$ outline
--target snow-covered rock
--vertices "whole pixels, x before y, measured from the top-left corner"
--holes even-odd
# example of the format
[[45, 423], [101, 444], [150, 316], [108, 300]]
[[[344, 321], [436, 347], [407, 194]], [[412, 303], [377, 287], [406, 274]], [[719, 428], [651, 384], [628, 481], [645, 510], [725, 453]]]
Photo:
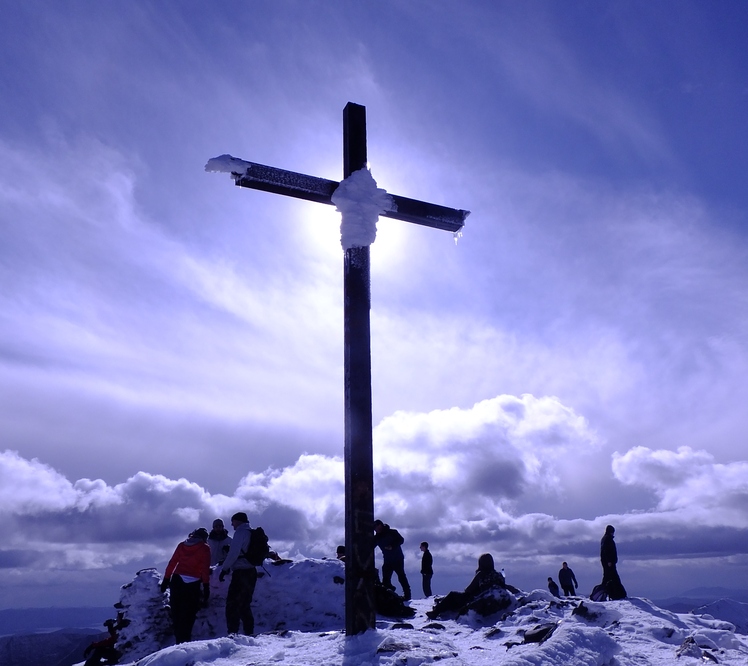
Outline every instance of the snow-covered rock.
[[343, 565], [336, 560], [302, 560], [268, 568], [268, 573], [259, 578], [253, 606], [257, 635], [226, 637], [223, 610], [228, 582], [213, 581], [210, 607], [200, 611], [191, 643], [174, 646], [167, 606], [168, 596], [159, 593], [160, 574], [151, 568], [140, 572], [131, 583], [123, 587], [120, 605], [130, 624], [121, 634], [120, 645], [126, 650], [122, 662], [140, 666], [242, 666], [253, 664], [419, 666], [437, 662], [444, 666], [628, 666], [718, 663], [733, 666], [748, 664], [748, 638], [735, 633], [733, 623], [709, 615], [679, 614], [664, 610], [645, 599], [634, 598], [600, 603], [580, 598], [557, 599], [543, 589], [511, 595], [510, 604], [486, 618], [472, 611], [449, 619], [429, 620], [424, 614], [433, 607], [434, 599], [410, 601], [416, 616], [403, 621], [379, 617], [376, 629], [349, 638], [344, 635], [344, 588], [333, 580], [344, 575]]

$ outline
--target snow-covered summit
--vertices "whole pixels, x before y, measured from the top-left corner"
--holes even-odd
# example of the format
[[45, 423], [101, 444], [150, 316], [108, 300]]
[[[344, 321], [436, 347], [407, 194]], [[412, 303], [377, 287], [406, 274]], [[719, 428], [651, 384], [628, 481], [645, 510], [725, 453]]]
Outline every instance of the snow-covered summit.
[[228, 582], [213, 581], [210, 607], [199, 612], [191, 644], [173, 645], [167, 606], [168, 598], [159, 592], [160, 573], [151, 568], [139, 572], [133, 581], [123, 587], [119, 605], [131, 624], [121, 632], [119, 646], [126, 651], [121, 663], [143, 666], [245, 666], [249, 664], [283, 664], [413, 666], [438, 662], [444, 666], [479, 665], [617, 666], [713, 663], [744, 666], [748, 661], [748, 637], [735, 633], [735, 624], [704, 615], [674, 613], [659, 608], [646, 599], [635, 598], [598, 604], [585, 598], [557, 599], [544, 590], [518, 593], [511, 608], [484, 619], [471, 612], [456, 619], [431, 621], [424, 614], [433, 607], [433, 599], [410, 601], [417, 614], [410, 619], [379, 618], [376, 629], [355, 637], [344, 636], [344, 586], [339, 582], [345, 570], [339, 561], [305, 559], [272, 567], [259, 579], [253, 605], [258, 635], [226, 637], [223, 610]]

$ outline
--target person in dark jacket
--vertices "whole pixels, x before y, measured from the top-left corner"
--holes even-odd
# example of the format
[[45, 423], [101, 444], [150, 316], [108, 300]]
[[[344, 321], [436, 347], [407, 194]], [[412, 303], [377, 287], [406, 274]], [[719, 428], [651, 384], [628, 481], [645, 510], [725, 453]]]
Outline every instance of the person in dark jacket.
[[573, 570], [569, 568], [567, 562], [563, 562], [561, 568], [558, 573], [558, 577], [560, 586], [566, 596], [574, 596], [576, 593], [576, 589], [578, 587], [578, 583], [575, 577]]
[[423, 554], [422, 557], [421, 564], [422, 584], [424, 596], [428, 597], [432, 596], [432, 591], [431, 582], [433, 575], [433, 559], [428, 543], [424, 541], [420, 545], [420, 549]]
[[558, 584], [551, 578], [553, 577], [548, 577], [548, 589], [552, 595], [560, 598], [560, 592]]
[[488, 552], [479, 557], [476, 573], [473, 579], [463, 592], [451, 591], [443, 598], [437, 601], [433, 609], [425, 614], [431, 619], [437, 619], [441, 614], [453, 611], [458, 611], [473, 601], [480, 595], [489, 590], [497, 588], [506, 588], [504, 576], [496, 571], [493, 558]]
[[200, 586], [203, 585], [202, 603], [207, 606], [210, 588], [210, 549], [207, 543], [208, 531], [202, 527], [193, 531], [186, 540], [178, 545], [166, 568], [164, 578], [161, 584], [161, 591], [165, 592], [170, 587], [170, 603], [174, 634], [177, 644], [190, 641], [197, 613], [201, 606]]
[[615, 528], [611, 525], [607, 525], [605, 533], [601, 540], [600, 558], [603, 570], [603, 578], [601, 583], [604, 587], [607, 594], [610, 599], [622, 599], [627, 596], [617, 571], [617, 561], [618, 563], [617, 548], [614, 540]]
[[380, 520], [375, 520], [374, 525], [375, 536], [374, 544], [380, 548], [383, 557], [382, 572], [382, 583], [384, 587], [391, 590], [395, 589], [391, 582], [392, 574], [396, 573], [403, 590], [403, 598], [406, 602], [411, 599], [411, 589], [404, 568], [404, 555], [401, 546], [405, 541], [398, 531], [385, 524]]

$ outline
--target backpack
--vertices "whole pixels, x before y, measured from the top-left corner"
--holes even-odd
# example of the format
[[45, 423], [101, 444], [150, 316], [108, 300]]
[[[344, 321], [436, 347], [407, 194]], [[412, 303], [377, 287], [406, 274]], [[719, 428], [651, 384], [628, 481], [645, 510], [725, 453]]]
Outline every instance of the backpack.
[[268, 538], [262, 527], [250, 529], [250, 539], [247, 551], [244, 555], [251, 565], [256, 566], [262, 566], [270, 551], [268, 542]]
[[595, 586], [590, 594], [590, 599], [593, 601], [606, 601], [608, 597], [606, 590], [606, 586], [601, 583], [601, 584]]

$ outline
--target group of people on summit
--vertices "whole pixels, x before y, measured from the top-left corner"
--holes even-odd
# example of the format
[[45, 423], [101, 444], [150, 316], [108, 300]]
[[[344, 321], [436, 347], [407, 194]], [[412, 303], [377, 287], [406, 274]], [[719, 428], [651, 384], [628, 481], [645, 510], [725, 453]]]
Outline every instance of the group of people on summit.
[[[241, 628], [246, 635], [254, 634], [254, 620], [251, 605], [258, 576], [256, 567], [261, 565], [266, 558], [281, 559], [268, 546], [267, 536], [261, 528], [251, 529], [246, 512], [237, 512], [232, 517], [233, 536], [229, 535], [221, 519], [215, 519], [211, 533], [201, 527], [191, 532], [187, 539], [179, 543], [167, 565], [161, 585], [161, 592], [171, 591], [169, 600], [176, 643], [190, 642], [198, 610], [209, 602], [211, 574], [216, 572], [220, 583], [230, 574], [231, 580], [227, 591], [225, 613], [228, 634], [238, 634]], [[516, 594], [519, 590], [506, 583], [503, 571], [496, 570], [492, 555], [485, 553], [479, 557], [475, 577], [462, 592], [454, 591], [437, 600], [433, 609], [426, 614], [430, 618], [436, 618], [445, 613], [465, 609], [490, 590], [503, 589]], [[395, 593], [391, 577], [395, 574], [402, 589], [401, 601], [411, 600], [411, 588], [404, 567], [403, 536], [381, 520], [374, 520], [374, 545], [382, 552], [381, 584], [385, 590]], [[603, 582], [594, 588], [591, 596], [593, 600], [625, 598], [626, 594], [617, 571], [618, 559], [613, 526], [608, 525], [601, 541], [600, 557], [603, 570]], [[555, 596], [575, 596], [579, 585], [573, 570], [564, 561], [558, 575], [560, 586], [548, 576], [548, 589]], [[426, 541], [420, 544], [422, 586], [425, 597], [432, 597], [433, 558]], [[345, 561], [345, 547], [338, 546], [337, 558]]]
[[201, 606], [207, 606], [210, 594], [210, 578], [212, 572], [217, 572], [221, 584], [227, 575], [231, 575], [226, 601], [225, 614], [228, 634], [238, 634], [241, 626], [245, 635], [254, 634], [254, 619], [251, 606], [258, 575], [256, 569], [266, 558], [279, 559], [276, 553], [270, 551], [263, 528], [251, 529], [247, 514], [243, 512], [237, 512], [230, 518], [234, 533], [231, 537], [220, 519], [215, 519], [211, 533], [201, 527], [191, 532], [187, 539], [179, 544], [167, 565], [161, 587], [161, 593], [170, 590], [170, 607], [176, 644], [190, 641], [197, 614]]

